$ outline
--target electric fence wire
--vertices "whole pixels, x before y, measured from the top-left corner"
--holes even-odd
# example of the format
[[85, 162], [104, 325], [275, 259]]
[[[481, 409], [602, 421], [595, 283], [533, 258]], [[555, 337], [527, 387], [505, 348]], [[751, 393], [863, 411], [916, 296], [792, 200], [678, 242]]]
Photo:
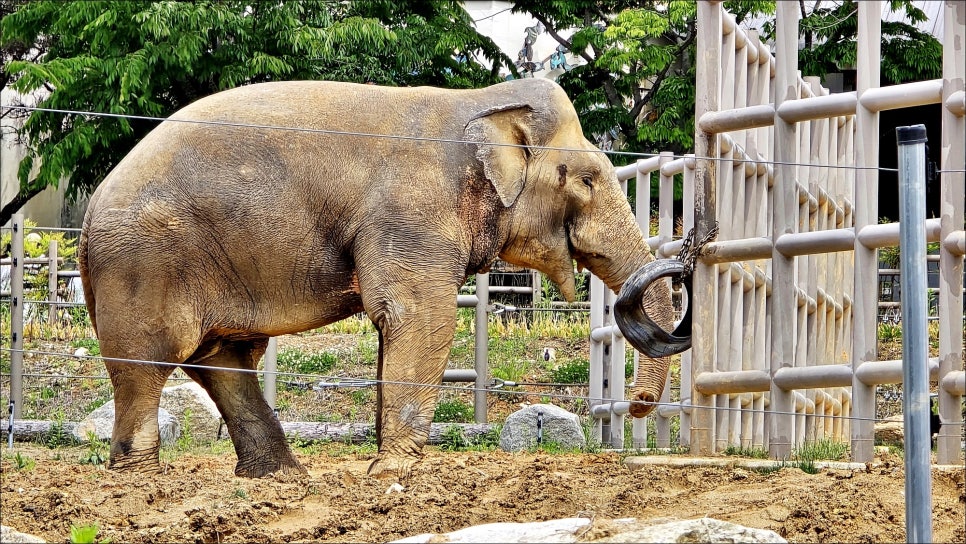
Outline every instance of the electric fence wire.
[[[23, 106], [13, 105], [0, 108], [5, 109], [42, 112], [148, 121], [196, 124], [236, 128], [245, 128], [299, 132], [328, 135], [434, 143], [476, 145], [486, 145], [494, 147], [522, 148], [532, 150], [595, 153], [602, 153], [608, 155], [644, 158], [660, 157], [660, 153], [652, 153], [530, 145], [509, 143], [487, 142], [450, 138], [441, 138], [373, 133], [276, 125], [269, 125], [224, 121], [217, 121], [146, 116]], [[898, 172], [898, 168], [889, 168], [873, 166], [838, 165], [768, 160], [751, 160], [743, 158], [709, 157], [690, 155], [671, 155], [677, 159], [690, 159], [729, 162], [798, 166], [821, 168], [856, 170], [874, 170], [886, 172]]]
[[[365, 385], [392, 385], [426, 389], [425, 388], [468, 393], [480, 392], [524, 396], [570, 400], [587, 400], [603, 402], [628, 402], [658, 407], [670, 407], [684, 409], [702, 409], [753, 414], [790, 415], [795, 416], [804, 415], [798, 412], [712, 406], [701, 406], [676, 402], [642, 401], [619, 400], [559, 393], [520, 391], [503, 389], [502, 386], [488, 387], [463, 386], [439, 384], [431, 384], [375, 379], [365, 379]], [[38, 350], [0, 348], [2, 352], [67, 357], [91, 360], [110, 360], [116, 362], [174, 367], [188, 367], [194, 370], [209, 370], [225, 372], [236, 372], [287, 377], [311, 378], [315, 380], [345, 380], [350, 383], [361, 381], [357, 378], [253, 369], [230, 368], [214, 366], [177, 363], [85, 355], [78, 355]], [[817, 417], [854, 421], [888, 422], [885, 418], [828, 415], [822, 415]], [[963, 426], [963, 422], [949, 422], [941, 421], [944, 425]]]

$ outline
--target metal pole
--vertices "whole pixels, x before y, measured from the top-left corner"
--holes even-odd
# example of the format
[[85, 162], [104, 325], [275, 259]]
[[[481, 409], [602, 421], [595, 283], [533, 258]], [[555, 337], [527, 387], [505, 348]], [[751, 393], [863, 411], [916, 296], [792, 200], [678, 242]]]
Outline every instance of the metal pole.
[[476, 295], [478, 299], [475, 316], [475, 368], [476, 374], [474, 398], [474, 419], [476, 423], [487, 423], [486, 381], [488, 374], [488, 316], [487, 307], [489, 303], [489, 273], [481, 273], [476, 275]]
[[263, 395], [268, 405], [274, 410], [276, 405], [277, 391], [277, 362], [278, 346], [276, 337], [270, 337], [264, 356], [264, 380]]
[[53, 326], [56, 322], [58, 306], [54, 303], [58, 302], [57, 288], [58, 282], [58, 244], [57, 240], [50, 239], [49, 243], [48, 254], [48, 297], [47, 318], [48, 325]]
[[930, 411], [927, 333], [926, 274], [925, 258], [926, 252], [925, 213], [925, 153], [926, 129], [922, 124], [897, 128], [898, 158], [899, 171], [900, 261], [902, 296], [903, 360], [903, 409], [904, 419], [906, 532], [908, 542], [932, 542], [931, 510], [930, 435]]
[[15, 213], [12, 218], [11, 267], [11, 382], [10, 399], [14, 406], [13, 419], [21, 419], [23, 402], [23, 351], [24, 310], [24, 215]]

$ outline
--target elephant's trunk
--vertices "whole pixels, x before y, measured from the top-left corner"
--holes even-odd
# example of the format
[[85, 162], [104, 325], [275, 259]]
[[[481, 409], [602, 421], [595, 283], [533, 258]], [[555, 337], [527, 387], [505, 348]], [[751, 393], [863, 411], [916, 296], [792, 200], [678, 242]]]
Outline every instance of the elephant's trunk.
[[673, 307], [668, 282], [656, 280], [681, 272], [676, 268], [680, 261], [674, 260], [655, 260], [641, 235], [640, 240], [624, 241], [629, 247], [625, 247], [624, 258], [608, 259], [604, 262], [590, 263], [589, 268], [613, 290], [619, 294], [615, 307], [615, 320], [625, 337], [634, 348], [641, 353], [638, 368], [630, 394], [631, 407], [630, 414], [634, 417], [645, 417], [656, 407], [666, 383], [671, 355], [684, 351], [690, 347], [690, 312], [686, 315], [680, 326], [673, 333], [669, 333], [673, 326]]

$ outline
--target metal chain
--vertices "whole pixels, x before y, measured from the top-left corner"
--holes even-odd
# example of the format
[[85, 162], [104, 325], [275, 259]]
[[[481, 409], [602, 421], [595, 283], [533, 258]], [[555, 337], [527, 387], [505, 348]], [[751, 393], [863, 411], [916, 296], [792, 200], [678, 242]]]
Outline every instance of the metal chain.
[[684, 269], [676, 283], [681, 279], [692, 276], [696, 262], [704, 246], [714, 240], [719, 232], [718, 224], [716, 220], [708, 233], [694, 246], [695, 228], [691, 228], [682, 243], [681, 249], [678, 254], [677, 258], [684, 263]]

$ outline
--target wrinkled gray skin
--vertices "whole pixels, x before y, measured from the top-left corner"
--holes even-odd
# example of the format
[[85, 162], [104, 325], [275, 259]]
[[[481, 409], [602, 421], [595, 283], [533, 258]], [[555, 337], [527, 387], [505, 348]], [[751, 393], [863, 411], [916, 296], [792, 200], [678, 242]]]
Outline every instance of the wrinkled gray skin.
[[[90, 199], [79, 247], [80, 268], [88, 306], [115, 391], [117, 412], [111, 447], [111, 468], [158, 471], [158, 407], [160, 392], [173, 367], [122, 362], [120, 358], [175, 362], [209, 392], [223, 415], [238, 455], [236, 475], [258, 477], [277, 471], [302, 470], [262, 394], [255, 374], [196, 368], [192, 365], [254, 370], [270, 337], [312, 329], [365, 311], [379, 330], [379, 380], [377, 423], [379, 452], [369, 471], [375, 476], [405, 476], [427, 439], [437, 397], [435, 385], [440, 383], [454, 333], [457, 291], [469, 275], [486, 269], [497, 258], [548, 273], [567, 297], [574, 297], [573, 259], [594, 272], [615, 290], [651, 257], [607, 158], [584, 138], [574, 109], [562, 89], [547, 80], [526, 78], [479, 90], [396, 88], [325, 82], [280, 82], [247, 86], [203, 98], [171, 118], [470, 141], [475, 143], [449, 143], [167, 121], [154, 130], [109, 175]], [[647, 298], [648, 314], [666, 329], [670, 326], [670, 295], [666, 289]], [[581, 151], [496, 146], [487, 144], [546, 146]]]

